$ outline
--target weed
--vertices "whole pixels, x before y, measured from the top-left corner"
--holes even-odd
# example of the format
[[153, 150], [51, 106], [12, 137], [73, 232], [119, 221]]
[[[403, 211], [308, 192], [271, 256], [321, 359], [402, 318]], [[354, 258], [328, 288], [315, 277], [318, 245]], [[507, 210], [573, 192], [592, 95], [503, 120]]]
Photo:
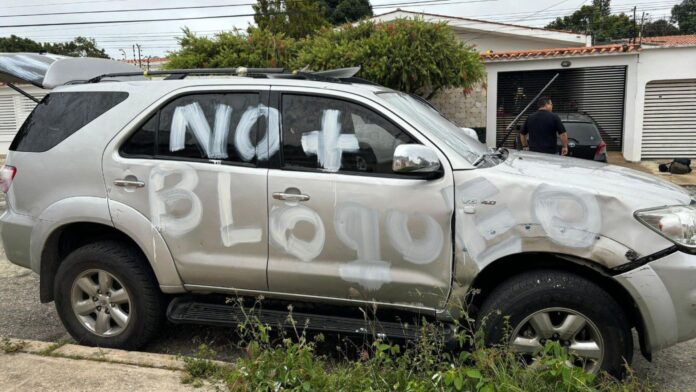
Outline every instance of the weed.
[[23, 341], [19, 340], [10, 339], [6, 337], [2, 337], [0, 341], [0, 348], [4, 353], [9, 354], [15, 353], [21, 351], [25, 347], [27, 343]]

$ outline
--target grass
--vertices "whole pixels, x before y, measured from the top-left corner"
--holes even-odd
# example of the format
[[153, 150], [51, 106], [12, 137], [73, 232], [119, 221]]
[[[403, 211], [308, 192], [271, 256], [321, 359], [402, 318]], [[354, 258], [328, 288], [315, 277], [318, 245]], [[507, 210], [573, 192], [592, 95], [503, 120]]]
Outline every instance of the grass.
[[23, 341], [14, 341], [4, 336], [0, 341], [0, 350], [5, 353], [8, 354], [16, 353], [20, 351], [25, 347], [27, 343]]
[[480, 335], [472, 333], [470, 328], [459, 328], [455, 338], [460, 349], [449, 349], [437, 325], [423, 322], [421, 338], [401, 345], [377, 339], [370, 344], [355, 344], [351, 353], [337, 347], [338, 357], [323, 353], [318, 348], [325, 342], [322, 334], [309, 338], [303, 330], [275, 331], [272, 326], [262, 324], [250, 312], [246, 323], [239, 325], [238, 331], [245, 354], [229, 367], [221, 367], [211, 360], [216, 354], [202, 344], [196, 358], [186, 359], [186, 375], [183, 381], [193, 385], [202, 385], [203, 380], [219, 385], [224, 383], [230, 391], [482, 391], [647, 391], [653, 389], [650, 385], [635, 378], [629, 369], [625, 380], [619, 381], [605, 374], [594, 376], [567, 364], [572, 358], [558, 343], [548, 343], [538, 357], [533, 366], [524, 365], [517, 356], [501, 347], [486, 347]]

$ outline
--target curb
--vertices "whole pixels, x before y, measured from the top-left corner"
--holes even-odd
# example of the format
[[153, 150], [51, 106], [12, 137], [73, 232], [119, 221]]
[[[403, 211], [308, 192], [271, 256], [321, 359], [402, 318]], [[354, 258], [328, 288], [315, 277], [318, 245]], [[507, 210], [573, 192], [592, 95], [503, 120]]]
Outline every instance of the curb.
[[[63, 342], [53, 343], [31, 340], [0, 337], [0, 352], [10, 353], [18, 352], [37, 355], [103, 362], [109, 362], [144, 367], [183, 371], [186, 367], [186, 357], [167, 354], [161, 354], [106, 348], [92, 347], [70, 344]], [[221, 361], [209, 360], [219, 366], [231, 366], [231, 363]]]

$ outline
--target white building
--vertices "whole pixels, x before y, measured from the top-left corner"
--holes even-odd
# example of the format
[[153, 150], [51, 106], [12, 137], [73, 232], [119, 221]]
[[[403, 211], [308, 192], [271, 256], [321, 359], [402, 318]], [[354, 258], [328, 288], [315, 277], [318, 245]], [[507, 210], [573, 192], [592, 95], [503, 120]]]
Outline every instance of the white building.
[[652, 158], [696, 157], [696, 36], [656, 37], [648, 39], [641, 45], [613, 45], [589, 47], [502, 52], [483, 55], [487, 71], [486, 138], [489, 147], [498, 144], [508, 123], [516, 113], [515, 98], [520, 93], [530, 100], [542, 86], [557, 73], [558, 78], [545, 93], [554, 100], [555, 111], [575, 110], [588, 113], [598, 122], [610, 149], [622, 151], [624, 158], [630, 161]]

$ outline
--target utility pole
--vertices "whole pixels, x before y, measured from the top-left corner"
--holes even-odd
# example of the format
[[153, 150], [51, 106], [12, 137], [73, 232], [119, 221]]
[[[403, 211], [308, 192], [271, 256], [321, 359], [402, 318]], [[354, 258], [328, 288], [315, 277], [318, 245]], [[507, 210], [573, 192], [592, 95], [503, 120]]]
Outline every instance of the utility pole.
[[634, 6], [633, 9], [633, 23], [634, 27], [633, 32], [633, 42], [631, 43], [635, 44], [637, 40], [636, 41], [637, 27], [637, 23], [636, 16], [637, 6]]
[[135, 46], [136, 45], [132, 45], [133, 55], [133, 61], [135, 62], [136, 57]]
[[642, 45], [642, 39], [644, 24], [645, 15], [645, 11], [643, 11], [641, 18], [640, 28], [639, 33], [639, 43], [638, 41], [639, 46]]
[[141, 49], [141, 45], [136, 43], [135, 45], [136, 45], [138, 52], [138, 64], [141, 69], [142, 69]]
[[126, 61], [127, 61], [127, 55], [124, 49], [120, 48], [119, 47], [119, 51], [123, 54], [123, 60]]

